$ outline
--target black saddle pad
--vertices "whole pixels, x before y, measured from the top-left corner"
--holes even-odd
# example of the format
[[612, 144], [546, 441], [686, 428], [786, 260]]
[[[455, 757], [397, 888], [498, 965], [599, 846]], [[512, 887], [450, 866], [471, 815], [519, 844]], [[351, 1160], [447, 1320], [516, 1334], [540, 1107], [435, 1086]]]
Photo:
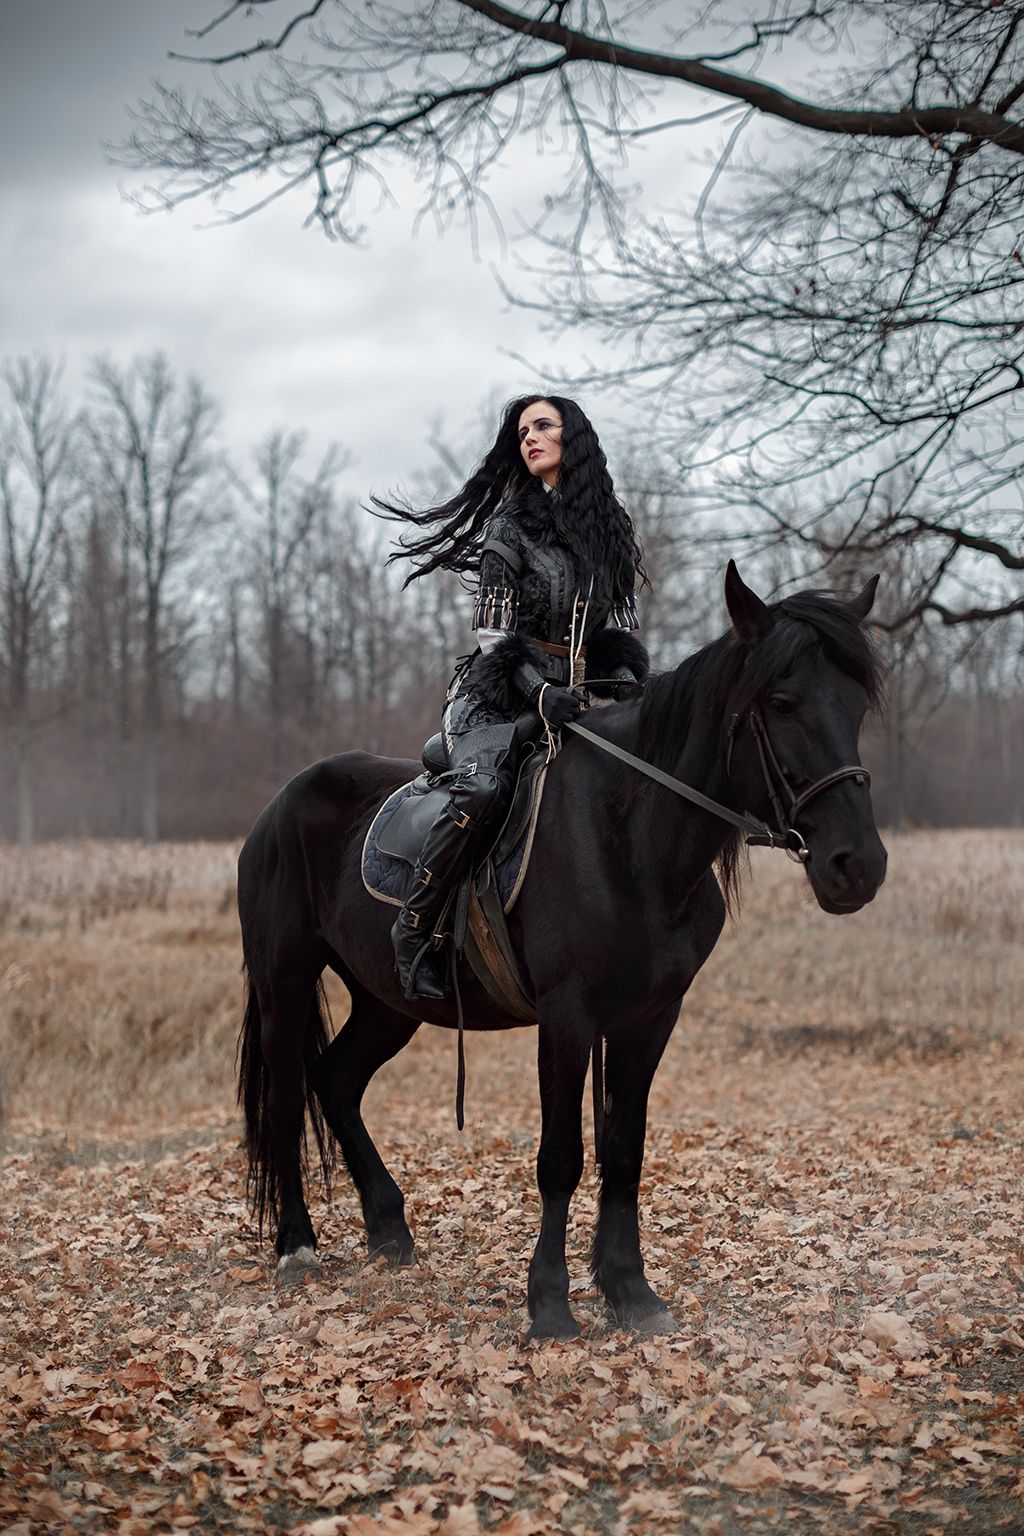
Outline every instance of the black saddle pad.
[[[379, 899], [399, 906], [404, 902], [412, 871], [431, 826], [446, 804], [448, 793], [447, 776], [439, 780], [423, 775], [393, 792], [379, 810], [368, 831], [362, 853], [362, 877], [367, 890]], [[482, 865], [489, 854], [494, 864], [499, 894], [506, 910], [517, 892], [517, 884], [526, 851], [535, 789], [540, 787], [536, 776], [546, 760], [543, 751], [533, 751], [522, 764], [510, 811], [495, 844], [480, 857]]]

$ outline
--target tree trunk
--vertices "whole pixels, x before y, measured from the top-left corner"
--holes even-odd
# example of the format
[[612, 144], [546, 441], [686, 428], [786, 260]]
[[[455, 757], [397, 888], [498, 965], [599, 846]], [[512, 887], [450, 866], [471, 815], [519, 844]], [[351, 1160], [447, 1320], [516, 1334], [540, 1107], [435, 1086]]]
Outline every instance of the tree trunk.
[[118, 617], [117, 622], [117, 690], [118, 832], [121, 837], [132, 836], [132, 669], [130, 527], [125, 516], [121, 528], [121, 561]]
[[894, 832], [902, 832], [904, 828], [904, 796], [905, 742], [904, 738], [901, 682], [897, 680], [890, 697], [888, 716], [888, 752], [889, 824]]
[[271, 607], [268, 617], [269, 630], [268, 639], [269, 697], [271, 736], [271, 767], [273, 783], [279, 785], [283, 775], [283, 741], [282, 718], [284, 705], [283, 696], [283, 617], [279, 605], [275, 602]]
[[16, 784], [17, 839], [20, 846], [24, 848], [32, 847], [35, 838], [31, 735], [26, 723], [22, 723], [15, 729]]
[[240, 721], [242, 714], [242, 662], [240, 630], [238, 588], [234, 584], [229, 590], [229, 627], [231, 670], [231, 697], [232, 717], [236, 724]]
[[159, 837], [160, 763], [162, 742], [161, 675], [159, 647], [159, 592], [152, 585], [147, 593], [144, 656], [144, 691], [143, 711], [144, 729], [142, 788], [142, 834], [145, 843], [155, 843]]
[[146, 844], [156, 843], [159, 838], [159, 812], [160, 744], [158, 736], [147, 728], [143, 752], [142, 795], [142, 836]]

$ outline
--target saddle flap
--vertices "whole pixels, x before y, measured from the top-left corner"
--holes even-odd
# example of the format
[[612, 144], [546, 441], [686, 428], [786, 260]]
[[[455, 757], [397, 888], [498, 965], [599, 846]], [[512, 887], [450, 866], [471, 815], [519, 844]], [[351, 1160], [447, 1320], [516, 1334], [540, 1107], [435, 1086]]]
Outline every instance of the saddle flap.
[[[410, 792], [400, 802], [376, 836], [377, 846], [382, 853], [414, 866], [430, 828], [447, 803], [448, 782], [434, 783], [424, 774], [412, 783]], [[491, 849], [495, 863], [500, 864], [514, 850], [522, 836], [533, 807], [533, 788], [538, 770], [544, 761], [542, 754], [536, 752], [527, 756], [520, 769], [509, 813]], [[488, 850], [480, 849], [481, 859]]]
[[546, 761], [543, 753], [533, 750], [524, 757], [520, 764], [517, 780], [508, 815], [490, 850], [494, 865], [500, 865], [508, 858], [521, 840], [534, 807], [534, 788], [538, 781], [538, 771]]
[[413, 782], [410, 791], [399, 803], [376, 837], [377, 846], [383, 854], [414, 866], [432, 825], [447, 803], [448, 797], [447, 783], [432, 788], [425, 774]]
[[[378, 810], [365, 835], [360, 866], [364, 887], [371, 896], [390, 905], [401, 906], [407, 896], [414, 868], [428, 833], [436, 817], [444, 812], [447, 803], [448, 775], [438, 780], [423, 775], [395, 789]], [[485, 885], [489, 879], [495, 886], [499, 903], [507, 913], [513, 909], [527, 877], [545, 778], [546, 755], [539, 751], [527, 758], [514, 796], [512, 808], [492, 850], [480, 849], [478, 881]]]
[[536, 1023], [536, 1011], [527, 983], [522, 975], [508, 931], [500, 897], [492, 882], [486, 882], [483, 887], [470, 890], [465, 952], [473, 971], [491, 998], [503, 1011], [525, 1022]]

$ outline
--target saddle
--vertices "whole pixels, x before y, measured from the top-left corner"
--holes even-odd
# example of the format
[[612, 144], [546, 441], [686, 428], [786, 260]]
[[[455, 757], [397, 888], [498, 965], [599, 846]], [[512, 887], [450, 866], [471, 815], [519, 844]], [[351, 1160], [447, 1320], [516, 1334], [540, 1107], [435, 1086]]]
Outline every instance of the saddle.
[[[472, 969], [496, 1005], [524, 1022], [536, 1022], [533, 1002], [515, 956], [504, 917], [514, 908], [526, 877], [544, 785], [547, 754], [531, 742], [522, 757], [508, 815], [497, 836], [457, 892], [454, 902], [454, 932], [457, 951], [463, 949]], [[440, 734], [429, 741], [423, 751], [424, 773], [392, 792], [376, 814], [364, 841], [361, 864], [364, 887], [376, 900], [401, 907], [427, 833], [446, 804], [451, 773], [447, 768]]]

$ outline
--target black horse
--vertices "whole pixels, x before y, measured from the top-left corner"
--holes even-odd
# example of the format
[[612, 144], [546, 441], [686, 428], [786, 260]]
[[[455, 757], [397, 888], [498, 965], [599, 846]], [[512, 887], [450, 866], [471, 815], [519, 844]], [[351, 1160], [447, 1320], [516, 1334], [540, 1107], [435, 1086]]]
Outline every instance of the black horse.
[[[532, 1338], [566, 1338], [580, 1331], [569, 1307], [565, 1241], [568, 1208], [583, 1169], [582, 1099], [592, 1047], [603, 1036], [607, 1101], [601, 1136], [601, 1194], [592, 1259], [594, 1278], [620, 1324], [658, 1332], [672, 1329], [672, 1317], [645, 1279], [639, 1236], [638, 1201], [649, 1088], [688, 988], [721, 934], [727, 904], [711, 869], [717, 862], [727, 894], [735, 882], [742, 834], [585, 742], [569, 738], [550, 768], [528, 880], [510, 919], [510, 933], [536, 1000], [542, 1129], [537, 1165], [543, 1219], [527, 1282]], [[325, 1178], [331, 1175], [335, 1137], [360, 1196], [369, 1249], [401, 1264], [414, 1261], [402, 1196], [360, 1118], [361, 1097], [377, 1069], [408, 1044], [422, 1021], [454, 1028], [455, 1005], [405, 1001], [395, 972], [390, 933], [393, 911], [369, 897], [360, 878], [360, 853], [369, 822], [388, 792], [415, 775], [415, 764], [352, 751], [316, 763], [289, 782], [262, 813], [240, 853], [238, 893], [249, 998], [240, 1037], [239, 1096], [246, 1113], [250, 1191], [260, 1222], [274, 1220], [281, 1279], [316, 1270], [315, 1238], [302, 1191], [306, 1117], [313, 1127]], [[811, 592], [765, 606], [730, 566], [725, 583], [732, 630], [674, 669], [649, 680], [642, 699], [590, 712], [588, 728], [731, 807], [771, 819], [785, 793], [807, 851], [806, 872], [821, 908], [836, 914], [855, 912], [874, 897], [884, 877], [887, 856], [876, 831], [865, 774], [853, 775], [861, 719], [880, 694], [880, 670], [863, 624], [873, 602], [874, 580], [851, 603]], [[351, 993], [351, 1017], [329, 1042], [319, 982], [325, 966], [338, 973]], [[515, 1028], [469, 977], [462, 988], [467, 1029]]]

